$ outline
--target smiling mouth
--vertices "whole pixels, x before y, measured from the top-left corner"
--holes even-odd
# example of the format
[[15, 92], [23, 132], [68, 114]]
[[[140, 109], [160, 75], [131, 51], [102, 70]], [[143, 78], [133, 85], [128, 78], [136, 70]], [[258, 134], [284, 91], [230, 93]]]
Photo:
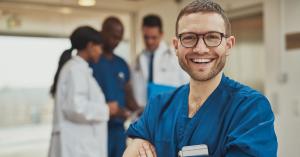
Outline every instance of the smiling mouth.
[[206, 59], [202, 58], [198, 58], [196, 59], [191, 59], [192, 62], [198, 64], [206, 64], [210, 63], [215, 59]]

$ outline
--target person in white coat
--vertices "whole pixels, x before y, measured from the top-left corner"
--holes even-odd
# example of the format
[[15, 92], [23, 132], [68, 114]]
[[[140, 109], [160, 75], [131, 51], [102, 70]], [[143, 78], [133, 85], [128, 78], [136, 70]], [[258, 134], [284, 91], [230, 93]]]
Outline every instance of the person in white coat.
[[[70, 38], [71, 40], [72, 48], [65, 51], [61, 57], [58, 69], [56, 74], [54, 83], [52, 87], [51, 92], [55, 99], [53, 126], [49, 152], [48, 157], [107, 157], [107, 122], [109, 118], [109, 108], [105, 101], [103, 93], [92, 75], [92, 70], [89, 68], [88, 61], [97, 62], [102, 52], [102, 39], [99, 32], [88, 26], [83, 26], [76, 29], [72, 34]], [[77, 49], [77, 55], [72, 57], [71, 53], [73, 49]]]
[[161, 85], [167, 87], [175, 88], [184, 84], [188, 82], [189, 78], [187, 74], [181, 69], [177, 59], [175, 51], [174, 51], [168, 46], [166, 42], [162, 40], [163, 37], [162, 22], [159, 16], [150, 14], [143, 18], [142, 31], [144, 40], [145, 48], [139, 55], [133, 68], [132, 67], [133, 86], [134, 94], [137, 101], [141, 106], [145, 106], [147, 101], [148, 97], [151, 97], [148, 92], [149, 92], [149, 84]]

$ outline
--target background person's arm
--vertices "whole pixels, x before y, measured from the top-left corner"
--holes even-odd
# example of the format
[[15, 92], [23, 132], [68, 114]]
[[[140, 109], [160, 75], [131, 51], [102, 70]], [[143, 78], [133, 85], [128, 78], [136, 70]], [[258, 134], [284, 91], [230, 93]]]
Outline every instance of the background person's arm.
[[145, 140], [136, 138], [137, 139], [132, 139], [131, 143], [128, 145], [123, 155], [123, 157], [153, 157], [157, 157], [154, 146], [149, 142]]
[[130, 115], [130, 112], [125, 109], [121, 109], [116, 101], [111, 101], [113, 102], [108, 102], [109, 109], [110, 109], [109, 111], [110, 117], [118, 117], [123, 119], [127, 119]]
[[130, 81], [128, 81], [125, 85], [125, 93], [126, 107], [131, 111], [135, 111], [140, 110], [140, 108], [136, 101], [134, 97], [133, 92], [132, 86]]

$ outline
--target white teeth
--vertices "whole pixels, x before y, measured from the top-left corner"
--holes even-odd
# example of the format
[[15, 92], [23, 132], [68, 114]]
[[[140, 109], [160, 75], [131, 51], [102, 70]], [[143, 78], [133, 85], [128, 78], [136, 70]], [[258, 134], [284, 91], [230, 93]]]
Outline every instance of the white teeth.
[[212, 61], [212, 59], [192, 59], [193, 62], [198, 63], [207, 63]]

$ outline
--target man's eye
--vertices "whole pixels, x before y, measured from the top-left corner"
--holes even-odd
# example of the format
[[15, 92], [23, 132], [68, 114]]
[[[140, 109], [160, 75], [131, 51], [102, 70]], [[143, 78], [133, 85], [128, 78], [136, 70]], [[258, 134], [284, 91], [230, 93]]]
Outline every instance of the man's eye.
[[185, 36], [184, 35], [183, 40], [195, 40], [197, 38], [194, 36]]
[[208, 39], [212, 39], [212, 40], [216, 39], [220, 39], [220, 36], [218, 35], [212, 34], [207, 35], [205, 38]]

